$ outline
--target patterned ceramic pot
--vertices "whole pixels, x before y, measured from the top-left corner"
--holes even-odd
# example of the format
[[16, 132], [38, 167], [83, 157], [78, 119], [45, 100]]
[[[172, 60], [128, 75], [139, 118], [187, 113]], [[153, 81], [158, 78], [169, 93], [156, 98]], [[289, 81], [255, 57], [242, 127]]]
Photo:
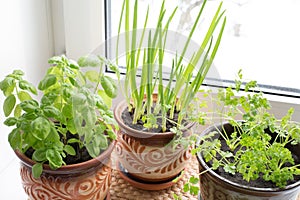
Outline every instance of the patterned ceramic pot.
[[109, 148], [96, 158], [82, 163], [67, 165], [52, 171], [48, 165], [44, 165], [44, 170], [40, 178], [38, 179], [33, 178], [31, 170], [34, 162], [23, 154], [16, 151], [16, 155], [21, 159], [21, 166], [20, 171], [23, 187], [30, 200], [50, 200], [54, 199], [61, 200], [103, 200], [108, 195], [111, 178], [111, 166], [110, 168], [111, 161], [110, 157], [116, 142], [115, 141], [110, 144]]
[[[170, 145], [166, 145], [174, 138], [174, 133], [170, 132], [160, 133], [155, 133], [139, 131], [131, 128], [124, 123], [121, 117], [122, 113], [127, 108], [127, 104], [124, 100], [115, 107], [114, 114], [115, 118], [119, 125], [120, 129], [118, 133], [118, 141], [116, 147], [116, 154], [120, 163], [127, 172], [136, 179], [152, 183], [170, 180], [175, 177], [183, 171], [187, 162], [191, 158], [190, 149], [185, 148], [181, 145], [179, 145], [175, 148]], [[185, 127], [186, 131], [183, 135], [187, 136], [191, 134], [190, 128], [194, 125], [190, 124]]]
[[[296, 200], [298, 196], [300, 187], [300, 182], [295, 183], [287, 186], [287, 187], [282, 189], [278, 188], [260, 188], [247, 186], [236, 183], [224, 178], [213, 171], [209, 167], [205, 162], [202, 157], [200, 153], [198, 153], [197, 158], [199, 162], [199, 166], [200, 172], [207, 171], [200, 175], [200, 183], [201, 199], [204, 200]], [[203, 133], [204, 136], [211, 132], [221, 128], [221, 125], [208, 127]], [[223, 126], [227, 131], [232, 128], [230, 124], [226, 123]]]

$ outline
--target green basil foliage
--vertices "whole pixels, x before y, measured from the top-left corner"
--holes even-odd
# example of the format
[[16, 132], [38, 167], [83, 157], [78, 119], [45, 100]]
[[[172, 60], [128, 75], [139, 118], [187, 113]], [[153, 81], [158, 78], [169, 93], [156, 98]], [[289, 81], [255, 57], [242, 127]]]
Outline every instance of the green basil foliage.
[[[75, 155], [76, 151], [71, 144], [77, 143], [81, 148], [85, 147], [88, 151], [91, 157], [95, 157], [108, 147], [109, 141], [115, 139], [113, 127], [116, 127], [112, 112], [110, 109], [112, 98], [116, 96], [117, 92], [116, 85], [113, 79], [104, 75], [102, 68], [103, 64], [102, 59], [87, 56], [80, 58], [79, 63], [69, 59], [64, 56], [55, 56], [48, 61], [52, 65], [38, 85], [38, 89], [43, 94], [39, 102], [32, 97], [38, 94], [37, 90], [34, 85], [23, 79], [24, 74], [21, 70], [16, 70], [11, 74], [7, 75], [0, 83], [0, 87], [5, 97], [3, 105], [3, 110], [6, 117], [7, 117], [3, 124], [14, 127], [8, 137], [9, 143], [13, 149], [25, 153], [29, 148], [34, 150], [32, 158], [36, 163], [33, 168], [33, 174], [36, 178], [41, 175], [43, 167], [43, 163], [47, 163], [53, 170], [65, 165], [64, 158], [68, 155]], [[77, 135], [68, 140], [67, 134]], [[90, 70], [86, 67], [93, 67], [94, 70]], [[81, 69], [85, 68], [84, 73]]]

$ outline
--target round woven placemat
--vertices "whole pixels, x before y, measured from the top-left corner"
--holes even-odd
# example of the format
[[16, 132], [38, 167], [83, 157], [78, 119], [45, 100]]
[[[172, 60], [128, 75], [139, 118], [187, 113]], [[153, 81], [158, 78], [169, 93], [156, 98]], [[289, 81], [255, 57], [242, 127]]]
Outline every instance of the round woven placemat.
[[175, 184], [169, 188], [163, 190], [155, 191], [149, 191], [136, 188], [131, 185], [121, 178], [117, 170], [113, 170], [112, 177], [112, 181], [110, 189], [110, 199], [113, 200], [170, 200], [174, 200], [174, 194], [180, 197], [184, 200], [197, 200], [197, 196], [194, 196], [188, 193], [183, 192], [183, 187], [185, 182], [193, 175], [197, 175], [198, 171], [198, 162], [196, 157], [192, 157], [189, 162], [187, 166], [188, 166], [181, 180], [180, 180]]

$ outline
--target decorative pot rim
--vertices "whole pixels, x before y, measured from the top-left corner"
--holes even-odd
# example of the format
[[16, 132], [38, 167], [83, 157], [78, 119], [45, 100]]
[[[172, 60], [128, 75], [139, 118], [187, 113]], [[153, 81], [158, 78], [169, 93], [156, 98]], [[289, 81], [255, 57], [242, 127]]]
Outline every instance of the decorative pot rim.
[[[59, 168], [54, 170], [50, 168], [51, 167], [47, 164], [43, 164], [43, 172], [57, 174], [70, 174], [71, 170], [72, 172], [73, 173], [77, 173], [83, 170], [93, 169], [101, 164], [107, 164], [107, 159], [110, 158], [112, 152], [116, 144], [116, 140], [113, 140], [105, 151], [104, 151], [98, 156], [92, 159], [88, 160], [87, 161], [73, 164], [65, 165]], [[15, 153], [21, 161], [24, 164], [28, 167], [32, 167], [36, 162], [29, 158], [24, 154], [17, 150], [15, 150]]]
[[[235, 187], [241, 188], [243, 189], [256, 191], [261, 192], [280, 192], [285, 190], [289, 190], [295, 188], [300, 185], [300, 181], [298, 181], [295, 183], [288, 185], [283, 188], [262, 188], [250, 186], [246, 186], [229, 180], [221, 176], [211, 169], [203, 159], [201, 152], [198, 152], [197, 155], [197, 159], [200, 164], [204, 167], [206, 171], [205, 173], [210, 173], [211, 175], [224, 182]], [[224, 121], [226, 122], [216, 123], [208, 127], [204, 130], [202, 134], [205, 135], [206, 135], [217, 128], [215, 127], [221, 127], [222, 125], [229, 124], [229, 122], [228, 121]], [[196, 145], [198, 146], [199, 144], [199, 140]]]
[[[143, 138], [156, 137], [158, 138], [163, 137], [168, 137], [172, 138], [174, 137], [174, 133], [170, 131], [166, 132], [148, 132], [134, 129], [125, 124], [122, 118], [121, 117], [123, 111], [129, 106], [127, 106], [127, 102], [128, 101], [124, 100], [120, 102], [119, 102], [114, 109], [114, 117], [118, 124], [119, 124], [120, 128], [128, 130], [126, 133], [129, 135], [139, 138]], [[195, 122], [189, 122], [185, 127], [184, 125], [184, 130], [188, 130], [189, 129], [195, 125]]]

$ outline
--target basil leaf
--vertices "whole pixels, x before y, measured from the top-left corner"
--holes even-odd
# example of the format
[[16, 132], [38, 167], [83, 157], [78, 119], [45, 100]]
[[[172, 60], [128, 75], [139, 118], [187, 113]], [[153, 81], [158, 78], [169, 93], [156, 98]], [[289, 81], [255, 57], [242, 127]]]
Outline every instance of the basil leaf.
[[41, 176], [43, 169], [43, 164], [41, 163], [37, 163], [33, 165], [32, 170], [33, 177], [37, 179], [38, 178]]
[[38, 89], [41, 90], [45, 90], [49, 88], [50, 86], [54, 85], [57, 81], [57, 80], [56, 76], [52, 74], [47, 74], [49, 75], [46, 75], [44, 79], [41, 81], [40, 82], [38, 86]]
[[12, 95], [12, 94], [8, 96], [5, 100], [3, 105], [3, 109], [4, 111], [5, 117], [8, 117], [11, 113], [12, 112], [14, 107], [16, 103], [16, 99], [14, 95]]
[[43, 117], [39, 117], [37, 118], [31, 122], [31, 127], [33, 132], [32, 133], [35, 138], [39, 140], [43, 140], [47, 137], [50, 132], [51, 128], [51, 126], [48, 120]]
[[106, 76], [102, 76], [101, 79], [101, 86], [102, 86], [104, 90], [108, 97], [109, 96], [111, 98], [115, 98], [117, 95], [117, 86], [114, 80], [110, 77]]
[[49, 164], [52, 169], [56, 169], [62, 166], [63, 162], [62, 158], [59, 152], [52, 149], [48, 149], [46, 153], [46, 157], [49, 162]]

